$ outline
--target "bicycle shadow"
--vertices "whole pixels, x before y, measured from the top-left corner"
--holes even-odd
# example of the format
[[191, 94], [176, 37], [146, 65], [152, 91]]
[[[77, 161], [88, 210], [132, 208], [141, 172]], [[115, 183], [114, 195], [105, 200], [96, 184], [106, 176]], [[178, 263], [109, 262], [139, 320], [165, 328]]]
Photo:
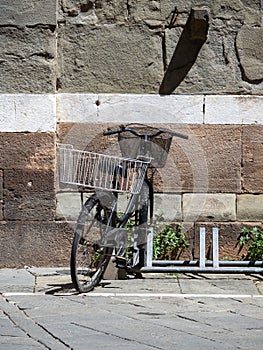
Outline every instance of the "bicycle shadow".
[[[189, 17], [180, 37], [170, 62], [167, 68], [162, 82], [159, 89], [159, 94], [171, 94], [180, 84], [184, 79], [194, 64], [203, 45], [207, 39], [207, 37], [209, 26], [209, 13], [207, 8], [192, 8]], [[173, 25], [172, 19], [168, 28]]]

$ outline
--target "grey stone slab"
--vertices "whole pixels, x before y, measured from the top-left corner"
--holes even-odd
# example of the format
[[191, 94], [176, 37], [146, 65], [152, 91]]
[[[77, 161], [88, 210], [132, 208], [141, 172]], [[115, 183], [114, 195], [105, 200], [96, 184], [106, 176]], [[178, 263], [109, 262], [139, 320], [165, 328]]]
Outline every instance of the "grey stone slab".
[[[113, 346], [117, 349], [127, 348], [132, 349], [174, 349], [178, 344], [185, 349], [236, 349], [237, 344], [242, 350], [244, 345], [252, 344], [250, 348], [254, 350], [261, 349], [260, 338], [260, 332], [262, 321], [258, 315], [263, 306], [263, 299], [239, 299], [228, 298], [222, 299], [210, 298], [168, 298], [137, 296], [97, 297], [89, 294], [58, 297], [48, 295], [24, 296], [8, 296], [9, 303], [16, 303], [18, 307], [26, 313], [28, 317], [57, 339], [63, 340], [65, 344], [74, 349], [85, 349], [88, 343], [92, 348], [109, 348]], [[163, 279], [157, 278], [155, 283], [163, 284]], [[185, 278], [185, 282], [190, 282], [192, 278]], [[121, 281], [124, 285], [132, 281]], [[142, 288], [142, 283], [138, 289]]]
[[35, 340], [40, 343], [44, 345], [45, 348], [56, 349], [64, 349], [69, 348], [63, 344], [60, 340], [54, 338], [51, 334], [47, 332], [23, 311], [23, 307], [19, 307], [9, 302], [5, 302], [1, 297], [0, 301], [1, 307], [10, 320], [26, 334], [30, 337], [30, 340]]
[[2, 293], [13, 292], [33, 292], [35, 283], [35, 277], [32, 275], [26, 270], [22, 269], [18, 270], [10, 269], [0, 269], [0, 292]]
[[87, 92], [114, 93], [119, 92], [123, 93], [158, 92], [158, 82], [160, 83], [163, 75], [162, 56], [162, 42], [160, 36], [154, 35], [146, 26], [136, 27], [121, 26], [115, 25], [99, 26], [94, 29], [84, 25], [85, 31], [83, 31], [83, 26], [68, 25], [64, 27], [59, 28], [59, 41], [64, 44], [59, 46], [59, 64], [61, 68], [59, 80], [63, 92]]
[[211, 276], [207, 275], [202, 279], [196, 278], [190, 279], [180, 278], [180, 284], [182, 293], [219, 294], [238, 294], [248, 295], [259, 294], [257, 289], [255, 285], [249, 277], [240, 276], [232, 277], [221, 275], [221, 279], [216, 275]]
[[29, 27], [17, 28], [13, 26], [0, 26], [0, 59], [1, 63], [0, 70], [2, 81], [0, 88], [0, 93], [50, 93], [55, 91], [56, 59], [56, 33], [49, 28], [41, 27]]

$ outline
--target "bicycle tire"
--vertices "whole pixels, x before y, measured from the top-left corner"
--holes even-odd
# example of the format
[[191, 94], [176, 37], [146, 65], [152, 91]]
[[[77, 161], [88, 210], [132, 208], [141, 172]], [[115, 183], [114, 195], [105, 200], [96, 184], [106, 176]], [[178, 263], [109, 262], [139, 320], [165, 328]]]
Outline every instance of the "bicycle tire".
[[98, 242], [99, 242], [103, 235], [107, 226], [111, 223], [109, 217], [109, 209], [104, 206], [103, 205], [95, 193], [85, 202], [78, 219], [72, 246], [70, 263], [71, 277], [74, 286], [77, 291], [81, 293], [89, 292], [97, 286], [101, 280], [106, 269], [113, 251], [113, 248], [100, 246]]

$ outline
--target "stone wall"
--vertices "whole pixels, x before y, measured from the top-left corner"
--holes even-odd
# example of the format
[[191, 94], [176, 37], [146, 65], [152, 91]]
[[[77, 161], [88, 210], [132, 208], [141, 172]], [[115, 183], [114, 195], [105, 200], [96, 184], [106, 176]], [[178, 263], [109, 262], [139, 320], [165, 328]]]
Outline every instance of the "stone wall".
[[260, 0], [189, 1], [175, 0], [152, 1], [148, 0], [97, 0], [2, 0], [0, 6], [0, 138], [0, 238], [1, 244], [0, 267], [32, 265], [68, 265], [73, 224], [66, 221], [74, 220], [80, 204], [76, 195], [62, 191], [58, 191], [56, 175], [56, 142], [69, 142], [82, 149], [116, 151], [112, 138], [103, 142], [101, 133], [106, 127], [133, 122], [140, 122], [161, 125], [189, 134], [189, 140], [173, 140], [166, 167], [157, 171], [155, 179], [156, 199], [156, 214], [163, 213], [167, 221], [183, 221], [192, 244], [188, 254], [190, 258], [198, 258], [198, 232], [200, 225], [220, 227], [221, 258], [238, 258], [237, 239], [241, 226], [259, 224], [263, 220], [262, 143], [263, 55], [262, 6]]

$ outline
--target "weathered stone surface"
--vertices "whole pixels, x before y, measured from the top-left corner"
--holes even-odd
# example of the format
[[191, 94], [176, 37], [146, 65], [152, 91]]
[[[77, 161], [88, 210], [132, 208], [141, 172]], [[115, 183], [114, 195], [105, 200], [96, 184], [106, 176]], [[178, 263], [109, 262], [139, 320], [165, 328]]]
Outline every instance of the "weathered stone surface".
[[255, 193], [262, 193], [263, 185], [263, 147], [262, 138], [263, 126], [255, 126], [243, 126], [243, 132], [242, 136], [243, 140], [242, 147], [242, 188], [244, 192]]
[[259, 27], [243, 26], [239, 31], [237, 37], [236, 42], [238, 53], [243, 71], [243, 74], [246, 80], [251, 81], [262, 81], [263, 79], [263, 28]]
[[128, 13], [128, 6], [127, 1], [123, 0], [113, 0], [109, 1], [105, 0], [92, 1], [70, 0], [65, 0], [60, 2], [60, 14], [61, 18], [66, 17], [67, 22], [77, 24], [87, 24], [94, 25], [100, 23], [109, 23], [114, 22], [123, 23], [127, 21]]
[[260, 25], [261, 21], [261, 0], [250, 0], [246, 1], [238, 0], [234, 0], [232, 1], [228, 1], [220, 2], [210, 1], [206, 3], [211, 9], [215, 17], [216, 18], [221, 20], [226, 26], [230, 24], [237, 24], [241, 25], [245, 23], [256, 25]]
[[23, 170], [18, 169], [14, 170], [4, 170], [4, 218], [7, 220], [29, 220], [46, 221], [53, 220], [55, 217], [55, 208], [56, 204], [54, 182], [54, 171], [49, 171]]
[[[208, 34], [208, 38], [202, 47], [194, 63], [192, 62], [193, 58], [189, 57], [188, 63], [186, 58], [184, 58], [184, 64], [192, 65], [192, 66], [188, 73], [174, 92], [179, 93], [236, 93], [240, 91], [246, 91], [247, 87], [244, 85], [240, 76], [239, 63], [235, 53], [235, 33], [227, 32], [224, 36], [219, 31], [210, 29]], [[178, 49], [177, 45], [182, 34], [182, 28], [172, 28], [165, 31], [167, 59], [166, 65], [169, 65], [176, 49]], [[177, 74], [180, 74], [179, 69]], [[183, 55], [186, 56], [187, 52]]]
[[[206, 227], [206, 253], [205, 255], [208, 260], [212, 259], [212, 227], [218, 227], [219, 231], [219, 260], [240, 260], [245, 252], [245, 248], [240, 251], [240, 247], [238, 241], [243, 225], [243, 223], [241, 222], [226, 223], [222, 222], [201, 222], [195, 224], [195, 235], [194, 256], [195, 260], [199, 258], [200, 234], [200, 227]], [[252, 224], [246, 223], [246, 225], [254, 225]]]
[[237, 220], [240, 221], [263, 221], [263, 196], [262, 194], [258, 195], [248, 194], [242, 194], [237, 196]]
[[61, 72], [60, 81], [60, 85], [63, 91], [68, 92], [76, 91], [81, 92], [130, 92], [157, 92], [157, 87], [161, 80], [163, 71], [162, 64], [162, 48], [160, 36], [154, 35], [151, 31], [144, 27], [132, 27], [111, 25], [93, 28], [86, 26], [71, 26], [60, 27], [59, 34], [59, 39], [60, 43], [59, 47]]
[[24, 92], [29, 93], [46, 93], [55, 91], [56, 78], [56, 62], [55, 58], [56, 54], [56, 34], [46, 26], [30, 28], [26, 27], [18, 28], [12, 27], [0, 27], [0, 72], [1, 78], [0, 93], [20, 93]]
[[[208, 192], [216, 192], [233, 193], [241, 191], [241, 126], [232, 126], [222, 125], [218, 126], [214, 125], [204, 125], [202, 126], [193, 126], [192, 129], [196, 139], [196, 143], [199, 142], [199, 146], [203, 153], [200, 153], [199, 157], [200, 161], [200, 171], [207, 171], [208, 181]], [[189, 139], [188, 143], [191, 143], [191, 139]], [[195, 152], [197, 157], [198, 152]]]
[[236, 220], [236, 194], [207, 194], [183, 194], [183, 220], [186, 221], [232, 221]]
[[45, 24], [56, 25], [56, 10], [57, 0], [22, 0], [24, 1], [16, 0], [1, 0], [0, 7], [0, 25], [10, 25], [19, 26], [30, 25]]
[[43, 171], [54, 170], [55, 158], [55, 135], [52, 133], [0, 133], [0, 169], [22, 169]]
[[26, 266], [44, 267], [69, 266], [71, 243], [73, 235], [72, 229], [67, 223], [45, 222], [0, 222], [0, 246], [2, 247], [0, 257], [0, 268], [19, 268]]

